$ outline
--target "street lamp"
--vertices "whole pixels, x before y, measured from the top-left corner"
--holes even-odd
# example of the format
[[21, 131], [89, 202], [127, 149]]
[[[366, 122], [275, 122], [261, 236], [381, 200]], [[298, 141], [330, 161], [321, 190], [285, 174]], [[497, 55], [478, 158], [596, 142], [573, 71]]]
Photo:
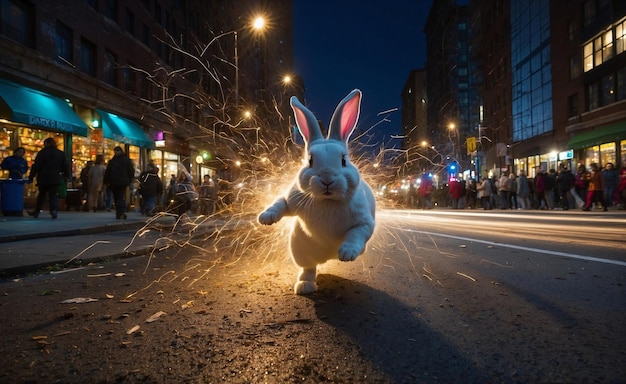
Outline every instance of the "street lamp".
[[[239, 106], [239, 100], [240, 102], [239, 93], [239, 66], [238, 43], [238, 30], [233, 31], [234, 41], [234, 49], [235, 71], [235, 102], [236, 106]], [[259, 16], [254, 19], [252, 23], [252, 28], [257, 31], [262, 31], [265, 27], [265, 19]]]

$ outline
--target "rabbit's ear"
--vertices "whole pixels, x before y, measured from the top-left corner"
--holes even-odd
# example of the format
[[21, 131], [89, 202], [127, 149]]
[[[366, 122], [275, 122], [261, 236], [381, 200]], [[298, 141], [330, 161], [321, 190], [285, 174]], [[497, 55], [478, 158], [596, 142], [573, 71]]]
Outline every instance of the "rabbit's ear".
[[361, 98], [362, 94], [360, 90], [355, 89], [346, 96], [338, 105], [331, 119], [329, 133], [329, 138], [347, 142], [349, 137], [355, 128], [359, 117], [360, 111]]
[[294, 112], [297, 126], [306, 143], [308, 143], [323, 138], [320, 127], [313, 113], [300, 103], [297, 97], [292, 96], [290, 100], [290, 104]]

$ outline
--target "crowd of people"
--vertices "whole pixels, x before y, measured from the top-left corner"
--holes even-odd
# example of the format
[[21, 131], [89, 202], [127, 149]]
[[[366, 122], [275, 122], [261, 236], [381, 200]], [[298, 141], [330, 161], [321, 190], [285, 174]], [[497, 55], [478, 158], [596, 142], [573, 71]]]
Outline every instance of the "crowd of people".
[[619, 170], [613, 163], [609, 162], [602, 167], [594, 163], [588, 168], [581, 164], [574, 174], [565, 164], [559, 166], [559, 170], [551, 169], [547, 172], [539, 170], [533, 178], [528, 177], [523, 170], [518, 173], [504, 172], [498, 177], [483, 177], [478, 180], [453, 180], [433, 190], [431, 179], [423, 176], [419, 188], [410, 187], [407, 198], [407, 207], [429, 209], [434, 205], [459, 209], [472, 209], [481, 208], [485, 210], [497, 209], [536, 210], [559, 210], [580, 209], [587, 211], [597, 208], [607, 212], [609, 208], [626, 209], [626, 161]]
[[[225, 201], [229, 198], [217, 198], [221, 186], [229, 183], [220, 182], [209, 175], [205, 175], [201, 184], [196, 188], [191, 175], [183, 164], [179, 163], [177, 174], [172, 174], [166, 187], [159, 175], [159, 167], [151, 161], [141, 173], [121, 147], [117, 146], [114, 150], [114, 155], [107, 163], [103, 154], [98, 154], [94, 160], [88, 160], [74, 184], [80, 193], [81, 209], [86, 212], [115, 211], [116, 219], [127, 219], [128, 211], [133, 207], [141, 214], [151, 216], [162, 210], [180, 216], [194, 209], [199, 214], [209, 215], [217, 211], [219, 200]], [[66, 190], [68, 183], [72, 182], [69, 163], [63, 151], [59, 150], [54, 138], [46, 138], [43, 143], [43, 147], [36, 155], [29, 173], [29, 166], [24, 157], [25, 151], [23, 147], [16, 148], [11, 156], [6, 157], [1, 163], [1, 168], [8, 171], [9, 179], [26, 179], [37, 184], [38, 192], [34, 209], [27, 212], [31, 217], [38, 218], [46, 202], [52, 219], [57, 219], [59, 211], [59, 196], [63, 197], [61, 191]]]

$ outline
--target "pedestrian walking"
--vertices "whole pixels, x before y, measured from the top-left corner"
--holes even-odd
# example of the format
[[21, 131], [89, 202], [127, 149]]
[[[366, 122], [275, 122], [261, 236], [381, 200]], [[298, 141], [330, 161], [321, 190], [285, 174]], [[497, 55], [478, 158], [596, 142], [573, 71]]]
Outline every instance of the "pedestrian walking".
[[509, 180], [508, 181], [509, 185], [508, 192], [509, 192], [507, 201], [510, 205], [511, 209], [518, 209], [517, 192], [517, 179], [514, 172], [511, 172], [509, 176]]
[[564, 210], [568, 210], [570, 206], [574, 207], [574, 202], [572, 201], [574, 198], [570, 190], [574, 187], [575, 181], [575, 177], [569, 169], [565, 165], [561, 164], [556, 180], [556, 183], [558, 187], [558, 196], [560, 200], [559, 203], [560, 207]]
[[466, 190], [467, 206], [470, 209], [474, 209], [476, 208], [477, 198], [477, 184], [475, 179], [470, 179], [466, 186]]
[[158, 174], [160, 169], [154, 164], [152, 163], [148, 165], [146, 170], [139, 175], [139, 182], [140, 184], [139, 189], [143, 202], [141, 208], [141, 214], [148, 216], [153, 216], [157, 199], [163, 192], [163, 184]]
[[478, 197], [481, 201], [482, 206], [483, 210], [491, 210], [492, 208], [491, 201], [491, 197], [493, 193], [491, 182], [488, 178], [482, 178], [482, 181], [477, 185]]
[[500, 209], [508, 209], [509, 207], [510, 201], [508, 201], [509, 195], [509, 178], [506, 172], [503, 172], [497, 182], [497, 188], [498, 192], [499, 202]]
[[218, 195], [217, 186], [215, 182], [210, 175], [205, 175], [203, 182], [199, 188], [200, 208], [200, 214], [209, 215], [215, 212], [217, 203], [217, 199]]
[[132, 162], [121, 147], [118, 146], [114, 148], [114, 157], [110, 159], [106, 168], [104, 178], [104, 183], [108, 185], [112, 193], [116, 211], [116, 219], [126, 219], [127, 217], [126, 195], [127, 189], [133, 180], [135, 172]]
[[607, 204], [607, 208], [613, 206], [615, 199], [615, 194], [620, 183], [620, 176], [618, 170], [614, 166], [613, 162], [606, 162], [605, 169], [601, 172], [604, 179], [604, 200]]
[[584, 199], [586, 198], [588, 188], [589, 184], [590, 174], [584, 165], [580, 164], [577, 169], [577, 172], [575, 176], [576, 179], [575, 184], [575, 190], [578, 196]]
[[421, 176], [421, 180], [418, 192], [419, 196], [420, 202], [422, 209], [432, 209], [432, 199], [431, 201], [433, 184], [431, 179], [428, 175], [424, 174]]
[[38, 218], [46, 198], [48, 199], [50, 215], [52, 219], [56, 219], [58, 215], [58, 193], [60, 185], [66, 182], [70, 175], [69, 163], [63, 151], [58, 149], [56, 142], [53, 138], [46, 138], [43, 143], [44, 147], [36, 155], [29, 177], [29, 181], [32, 182], [36, 179], [38, 190], [35, 209], [27, 213], [34, 218]]
[[604, 197], [604, 179], [600, 170], [597, 164], [593, 163], [591, 166], [590, 180], [589, 183], [585, 206], [581, 209], [584, 211], [590, 211], [594, 202], [599, 202], [602, 206], [604, 212], [608, 211]]
[[25, 174], [28, 170], [28, 166], [27, 162], [24, 158], [25, 150], [23, 147], [19, 147], [14, 150], [12, 155], [7, 157], [3, 159], [1, 165], [0, 164], [1, 169], [10, 171], [8, 177], [11, 179], [23, 179]]
[[173, 213], [180, 216], [184, 214], [190, 210], [192, 206], [192, 203], [198, 199], [198, 194], [192, 182], [192, 177], [182, 164], [179, 164], [179, 171], [176, 180], [176, 193], [174, 197], [174, 200], [169, 209]]
[[550, 169], [548, 173], [544, 175], [544, 181], [545, 185], [544, 194], [545, 202], [546, 200], [547, 209], [551, 210], [554, 208], [555, 196], [555, 192], [556, 178], [557, 174], [555, 169]]
[[96, 212], [99, 206], [101, 206], [104, 182], [104, 175], [106, 171], [106, 167], [104, 163], [104, 155], [98, 154], [94, 163], [89, 172], [88, 177], [88, 211]]
[[89, 211], [89, 170], [93, 167], [94, 161], [88, 160], [83, 168], [80, 173], [79, 178], [80, 182], [80, 186], [81, 202], [84, 202], [82, 209], [84, 211]]
[[518, 209], [526, 210], [531, 208], [530, 197], [531, 188], [530, 187], [530, 183], [526, 176], [525, 171], [521, 170], [517, 179], [517, 191]]
[[543, 170], [539, 170], [534, 180], [534, 189], [536, 196], [536, 209], [550, 209], [549, 203], [547, 202], [545, 193], [546, 183], [546, 175]]

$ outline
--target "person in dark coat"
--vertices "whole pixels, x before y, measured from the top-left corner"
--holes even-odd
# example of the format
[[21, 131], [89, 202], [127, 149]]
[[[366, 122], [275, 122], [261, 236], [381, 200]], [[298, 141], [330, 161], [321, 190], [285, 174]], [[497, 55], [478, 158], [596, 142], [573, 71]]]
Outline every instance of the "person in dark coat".
[[126, 190], [133, 180], [135, 172], [132, 162], [121, 147], [117, 146], [114, 149], [114, 157], [110, 159], [106, 168], [104, 176], [104, 182], [110, 189], [113, 195], [116, 212], [116, 219], [127, 219], [126, 209]]
[[154, 212], [157, 198], [163, 193], [163, 184], [158, 174], [159, 168], [152, 163], [148, 165], [147, 170], [141, 173], [139, 177], [141, 195], [143, 199], [143, 204], [141, 208], [141, 213], [147, 216], [151, 216]]
[[569, 169], [565, 165], [561, 165], [557, 177], [556, 182], [558, 186], [559, 195], [560, 201], [560, 205], [563, 210], [568, 210], [570, 206], [570, 200], [573, 200], [570, 190], [574, 187], [575, 181], [575, 177]]
[[43, 206], [44, 201], [48, 196], [50, 212], [52, 219], [56, 219], [58, 214], [58, 190], [61, 183], [69, 178], [70, 173], [67, 159], [63, 151], [59, 150], [55, 141], [52, 137], [44, 140], [44, 148], [37, 153], [29, 177], [30, 183], [36, 178], [37, 181], [38, 193], [35, 210], [27, 213], [32, 217], [37, 218]]
[[1, 164], [1, 169], [9, 171], [9, 178], [14, 179], [23, 179], [24, 175], [28, 169], [28, 164], [24, 158], [25, 150], [23, 147], [18, 147], [13, 151], [13, 155], [7, 157], [3, 160]]

